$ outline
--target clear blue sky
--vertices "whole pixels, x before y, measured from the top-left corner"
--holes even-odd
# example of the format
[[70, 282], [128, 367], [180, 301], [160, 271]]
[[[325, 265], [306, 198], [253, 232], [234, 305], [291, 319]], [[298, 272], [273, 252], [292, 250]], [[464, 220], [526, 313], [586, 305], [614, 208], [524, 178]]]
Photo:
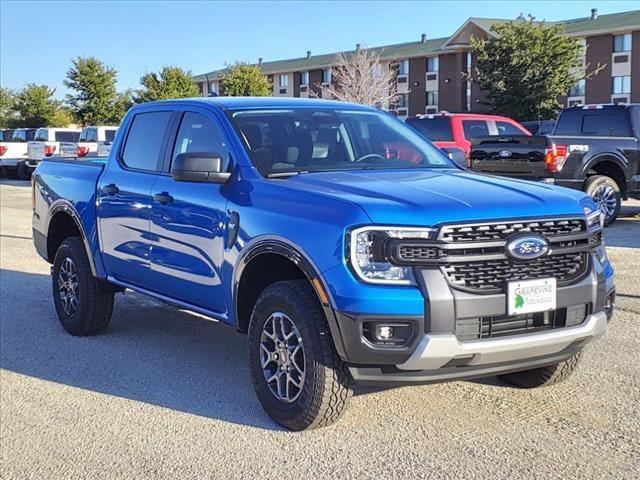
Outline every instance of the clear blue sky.
[[0, 82], [4, 87], [18, 88], [29, 82], [49, 85], [57, 89], [56, 97], [64, 97], [62, 81], [73, 57], [93, 55], [119, 70], [119, 88], [137, 88], [139, 79], [145, 72], [158, 70], [164, 65], [178, 65], [197, 74], [223, 67], [225, 63], [237, 60], [255, 62], [261, 56], [266, 61], [304, 56], [307, 49], [316, 54], [354, 48], [356, 43], [373, 46], [417, 40], [422, 32], [433, 38], [451, 35], [469, 16], [514, 18], [520, 13], [531, 13], [539, 19], [555, 20], [588, 16], [594, 6], [602, 14], [638, 9], [638, 1], [452, 1], [396, 2], [374, 1], [348, 2], [285, 2], [141, 1], [135, 2], [113, 1], [51, 1], [37, 2], [0, 0]]

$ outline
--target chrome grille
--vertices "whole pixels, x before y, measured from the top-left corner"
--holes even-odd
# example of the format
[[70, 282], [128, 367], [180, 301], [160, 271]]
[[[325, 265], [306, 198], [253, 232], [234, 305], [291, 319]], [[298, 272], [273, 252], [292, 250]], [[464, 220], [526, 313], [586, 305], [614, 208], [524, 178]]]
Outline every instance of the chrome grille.
[[420, 245], [412, 245], [400, 244], [397, 253], [399, 259], [404, 262], [419, 262], [425, 260], [430, 260], [438, 258], [440, 255], [440, 251], [438, 248]]
[[552, 220], [522, 221], [513, 221], [485, 224], [463, 225], [452, 225], [441, 227], [439, 239], [446, 242], [474, 242], [503, 240], [515, 233], [535, 233], [547, 236], [557, 236], [577, 234], [586, 231], [586, 226], [584, 221], [580, 219], [556, 219]]
[[516, 262], [510, 259], [490, 260], [471, 262], [452, 263], [441, 267], [450, 283], [457, 287], [479, 291], [485, 293], [502, 292], [506, 282], [511, 281], [527, 280], [552, 277], [557, 279], [559, 284], [565, 284], [575, 280], [584, 274], [588, 266], [588, 257], [585, 252], [578, 253], [549, 255], [532, 261], [522, 262]]

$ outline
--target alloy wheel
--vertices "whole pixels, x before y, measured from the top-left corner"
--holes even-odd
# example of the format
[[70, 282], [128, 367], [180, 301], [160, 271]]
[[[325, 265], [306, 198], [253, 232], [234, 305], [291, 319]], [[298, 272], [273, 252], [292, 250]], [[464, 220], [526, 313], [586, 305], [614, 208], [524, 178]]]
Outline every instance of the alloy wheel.
[[293, 402], [298, 398], [302, 391], [305, 379], [305, 353], [301, 335], [295, 324], [289, 316], [282, 312], [274, 312], [265, 322], [261, 336], [260, 353], [261, 366], [265, 380], [272, 394], [279, 400], [289, 403]]
[[62, 307], [64, 311], [67, 315], [73, 315], [77, 310], [79, 304], [78, 287], [78, 276], [76, 264], [74, 262], [72, 258], [65, 257], [60, 266], [60, 270], [58, 276], [58, 292]]
[[618, 201], [616, 191], [609, 185], [600, 185], [593, 193], [592, 198], [606, 219], [610, 219], [615, 213]]

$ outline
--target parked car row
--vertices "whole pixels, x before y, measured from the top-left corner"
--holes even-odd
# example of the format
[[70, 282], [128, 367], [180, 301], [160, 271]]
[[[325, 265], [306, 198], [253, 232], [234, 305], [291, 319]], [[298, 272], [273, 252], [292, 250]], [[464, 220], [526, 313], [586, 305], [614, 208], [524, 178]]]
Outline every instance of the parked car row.
[[619, 214], [622, 200], [629, 198], [640, 198], [640, 104], [620, 104], [616, 105], [591, 105], [566, 108], [557, 120], [550, 120], [519, 123], [509, 118], [495, 115], [453, 114], [420, 115], [408, 118], [405, 122], [461, 163], [465, 161], [472, 170], [485, 173], [543, 182], [584, 191], [595, 201], [603, 215], [606, 226], [613, 223]]
[[103, 157], [108, 156], [117, 130], [116, 126], [89, 126], [82, 129], [45, 127], [41, 128], [25, 128], [0, 130], [0, 168], [3, 175], [12, 178], [28, 180], [36, 166], [42, 159], [56, 155], [63, 157], [83, 158], [96, 156]]

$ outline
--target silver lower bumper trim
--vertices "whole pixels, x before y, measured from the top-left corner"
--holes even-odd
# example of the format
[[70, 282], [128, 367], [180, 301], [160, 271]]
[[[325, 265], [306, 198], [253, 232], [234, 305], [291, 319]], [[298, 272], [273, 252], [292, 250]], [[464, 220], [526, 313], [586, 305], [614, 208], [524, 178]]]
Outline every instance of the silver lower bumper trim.
[[465, 365], [483, 365], [521, 360], [549, 355], [562, 351], [574, 342], [584, 340], [588, 341], [599, 337], [605, 333], [607, 326], [607, 318], [605, 312], [598, 312], [587, 317], [584, 322], [579, 325], [540, 333], [517, 335], [491, 339], [475, 340], [460, 342], [454, 334], [427, 334], [421, 339], [411, 357], [405, 362], [395, 366], [402, 370], [434, 370], [442, 367], [452, 360], [473, 357]]

